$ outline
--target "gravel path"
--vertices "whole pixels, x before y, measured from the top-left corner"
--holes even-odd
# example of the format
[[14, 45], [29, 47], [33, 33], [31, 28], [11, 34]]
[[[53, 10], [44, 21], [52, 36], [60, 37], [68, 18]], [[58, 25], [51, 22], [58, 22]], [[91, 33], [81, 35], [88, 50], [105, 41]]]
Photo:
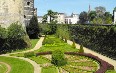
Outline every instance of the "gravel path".
[[[102, 55], [91, 50], [85, 47], [84, 48], [84, 52], [86, 53], [90, 53], [96, 56], [97, 56], [101, 59], [113, 65], [115, 70], [116, 70], [116, 60], [114, 60], [105, 56]], [[67, 43], [71, 45], [72, 43], [72, 41], [68, 40]], [[80, 46], [79, 44], [78, 44], [76, 44], [76, 48], [78, 48], [79, 50]]]
[[11, 66], [8, 64], [4, 62], [0, 62], [0, 64], [4, 64], [7, 68], [7, 69], [6, 73], [9, 73], [11, 70]]
[[21, 52], [12, 53], [0, 55], [3, 56], [15, 58], [21, 59], [27, 61], [33, 65], [34, 69], [34, 73], [41, 73], [41, 69], [40, 65], [36, 63], [36, 62], [31, 60], [27, 58], [21, 57], [10, 56], [9, 54], [11, 54], [24, 53], [34, 51], [39, 49], [42, 45], [42, 43], [44, 39], [44, 37], [41, 37], [39, 41], [37, 43], [33, 49]]

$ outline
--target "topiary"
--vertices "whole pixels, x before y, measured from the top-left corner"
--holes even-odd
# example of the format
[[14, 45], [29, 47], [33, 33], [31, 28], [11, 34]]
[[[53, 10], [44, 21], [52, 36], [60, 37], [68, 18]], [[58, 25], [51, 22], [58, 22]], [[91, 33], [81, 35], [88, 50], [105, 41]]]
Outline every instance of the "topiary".
[[81, 45], [79, 51], [79, 53], [84, 53], [83, 45]]
[[73, 40], [72, 48], [76, 48], [75, 42]]
[[62, 51], [58, 50], [54, 51], [52, 53], [52, 59], [51, 63], [54, 64], [54, 65], [59, 67], [60, 66], [66, 65], [67, 63], [67, 59], [65, 57], [64, 53]]

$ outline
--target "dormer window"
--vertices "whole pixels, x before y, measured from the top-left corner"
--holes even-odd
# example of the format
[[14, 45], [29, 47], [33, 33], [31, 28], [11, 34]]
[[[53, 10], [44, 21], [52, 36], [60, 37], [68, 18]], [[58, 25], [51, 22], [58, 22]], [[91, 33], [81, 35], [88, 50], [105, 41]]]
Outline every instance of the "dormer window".
[[30, 2], [27, 2], [27, 5], [30, 5]]

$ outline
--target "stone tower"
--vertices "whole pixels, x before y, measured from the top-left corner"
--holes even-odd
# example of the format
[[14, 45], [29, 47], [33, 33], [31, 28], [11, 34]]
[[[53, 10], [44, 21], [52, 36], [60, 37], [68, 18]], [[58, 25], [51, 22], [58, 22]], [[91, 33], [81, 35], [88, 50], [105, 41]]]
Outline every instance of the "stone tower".
[[34, 15], [34, 0], [24, 0], [24, 13], [25, 23], [26, 27], [30, 22], [30, 20]]
[[3, 27], [7, 28], [11, 23], [19, 21], [19, 22], [23, 24], [23, 26], [25, 26], [24, 23], [24, 8], [23, 3], [24, 5], [23, 0], [0, 0], [0, 25]]

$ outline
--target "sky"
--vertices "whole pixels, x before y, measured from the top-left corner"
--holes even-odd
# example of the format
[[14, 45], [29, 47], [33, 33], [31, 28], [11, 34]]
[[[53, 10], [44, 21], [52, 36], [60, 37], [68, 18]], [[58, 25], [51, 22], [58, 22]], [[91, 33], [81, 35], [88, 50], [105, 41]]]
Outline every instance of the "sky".
[[35, 2], [35, 8], [37, 8], [37, 12], [38, 16], [42, 16], [47, 13], [48, 10], [50, 10], [61, 13], [66, 13], [67, 15], [71, 15], [71, 13], [74, 13], [79, 14], [84, 11], [88, 11], [89, 9], [89, 4], [91, 6], [91, 10], [93, 10], [96, 8], [94, 7], [102, 6], [106, 8], [106, 12], [107, 11], [111, 13], [113, 13], [114, 6], [115, 8], [116, 6], [116, 0], [35, 0], [34, 4]]

